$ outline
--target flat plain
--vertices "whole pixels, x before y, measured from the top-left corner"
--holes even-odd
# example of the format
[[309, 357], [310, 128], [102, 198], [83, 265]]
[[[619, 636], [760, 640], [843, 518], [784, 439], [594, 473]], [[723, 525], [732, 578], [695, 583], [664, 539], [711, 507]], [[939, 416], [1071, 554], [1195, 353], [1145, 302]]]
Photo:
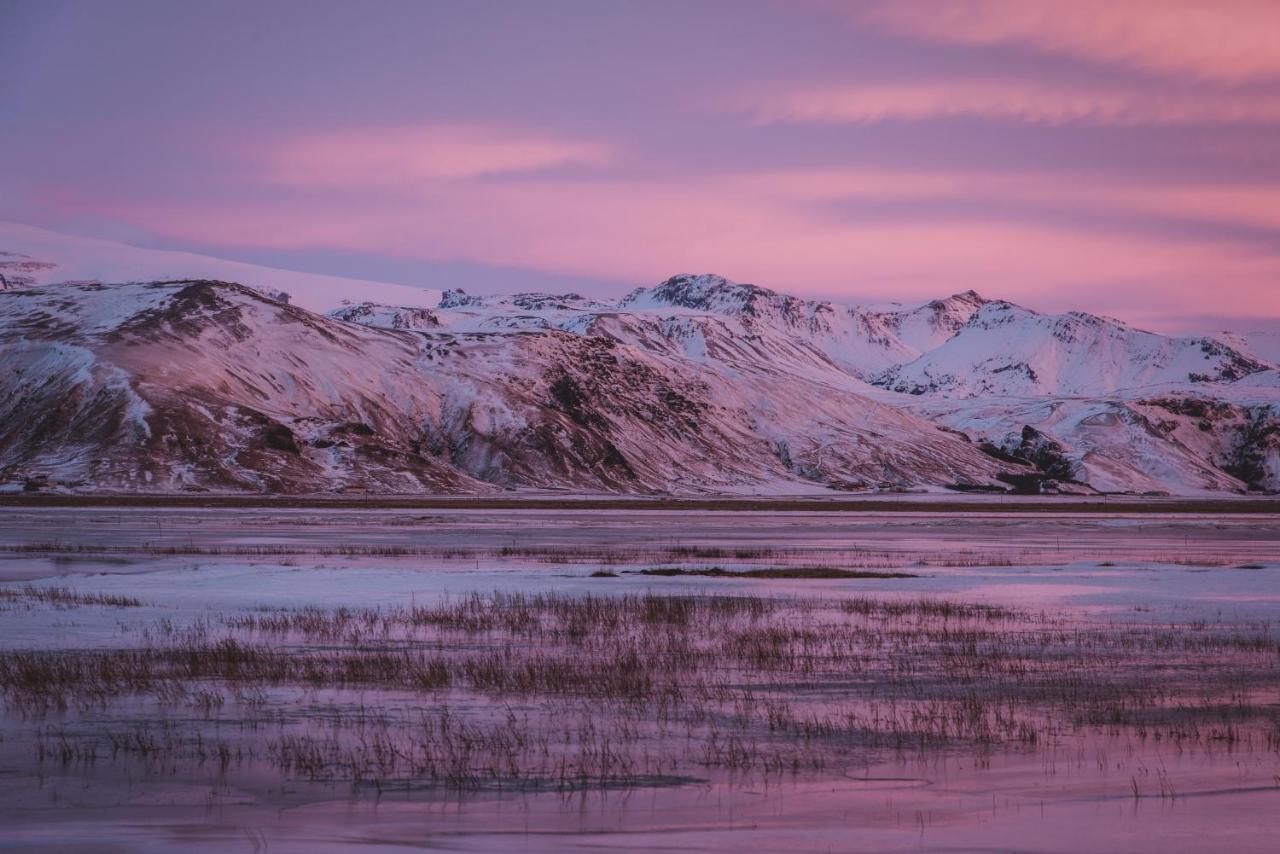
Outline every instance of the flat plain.
[[884, 510], [779, 503], [777, 510], [585, 504], [385, 506], [150, 506], [105, 500], [95, 506], [7, 505], [0, 514], [0, 847], [57, 850], [336, 850], [375, 843], [388, 850], [972, 850], [1268, 850], [1280, 828], [1280, 518], [1253, 505], [1190, 506], [927, 503]]

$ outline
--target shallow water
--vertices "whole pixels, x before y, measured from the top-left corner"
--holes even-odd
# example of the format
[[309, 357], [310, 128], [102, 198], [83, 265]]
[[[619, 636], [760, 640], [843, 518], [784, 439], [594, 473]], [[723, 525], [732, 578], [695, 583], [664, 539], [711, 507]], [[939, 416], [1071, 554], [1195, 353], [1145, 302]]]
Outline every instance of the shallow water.
[[[579, 594], [723, 594], [838, 600], [849, 596], [912, 600], [923, 597], [1016, 607], [1084, 627], [1208, 623], [1219, 629], [1280, 625], [1280, 521], [1270, 517], [974, 514], [688, 513], [596, 511], [120, 511], [7, 509], [0, 517], [0, 583], [15, 590], [27, 583], [139, 598], [145, 605], [126, 608], [11, 602], [0, 609], [0, 645], [5, 649], [114, 649], [145, 645], [159, 620], [178, 631], [215, 617], [278, 608], [380, 607], [428, 604], [493, 590]], [[1065, 732], [1035, 747], [858, 753], [844, 763], [800, 772], [740, 777], [710, 768], [682, 785], [656, 779], [623, 788], [572, 792], [445, 792], [388, 785], [379, 796], [341, 782], [290, 781], [249, 762], [228, 777], [184, 767], [168, 773], [100, 760], [92, 765], [37, 763], [29, 742], [32, 721], [10, 710], [0, 748], [0, 847], [60, 850], [337, 850], [375, 844], [386, 850], [722, 850], [747, 846], [755, 850], [1271, 850], [1280, 827], [1280, 754], [1262, 742], [1174, 744], [1127, 732]], [[642, 576], [633, 571], [656, 565], [780, 566], [816, 564], [905, 568], [918, 578], [802, 581]], [[126, 706], [100, 715], [127, 717], [138, 709]], [[615, 578], [591, 578], [599, 568], [619, 573]]]

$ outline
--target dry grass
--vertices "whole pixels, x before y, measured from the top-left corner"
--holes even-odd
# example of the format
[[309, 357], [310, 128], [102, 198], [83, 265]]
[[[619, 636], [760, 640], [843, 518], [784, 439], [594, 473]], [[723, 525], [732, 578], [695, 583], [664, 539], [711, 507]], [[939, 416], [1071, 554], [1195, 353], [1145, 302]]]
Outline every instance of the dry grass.
[[[723, 772], [754, 777], [845, 767], [884, 753], [934, 755], [941, 751], [1037, 750], [1078, 732], [1119, 734], [1187, 749], [1280, 750], [1276, 689], [1280, 682], [1280, 645], [1268, 624], [1130, 623], [1087, 625], [990, 605], [926, 599], [880, 600], [863, 596], [829, 601], [750, 596], [567, 595], [494, 592], [425, 605], [361, 608], [264, 610], [218, 616], [181, 628], [163, 622], [148, 628], [142, 644], [96, 651], [0, 653], [0, 688], [6, 707], [37, 722], [54, 712], [62, 723], [30, 734], [38, 763], [158, 763], [196, 775], [235, 773], [242, 763], [264, 765], [286, 779], [349, 782], [359, 788], [434, 786], [463, 791], [492, 786], [560, 790], [637, 785]], [[172, 714], [174, 706], [195, 709], [196, 716]]]
[[87, 593], [77, 592], [65, 587], [56, 587], [27, 585], [20, 588], [0, 588], [0, 602], [24, 604], [46, 604], [62, 607], [99, 606], [124, 608], [142, 606], [144, 602], [134, 597], [110, 594]]
[[888, 579], [915, 578], [920, 576], [911, 573], [864, 570], [855, 570], [826, 566], [787, 566], [738, 570], [726, 570], [722, 566], [692, 568], [682, 567], [661, 567], [640, 570], [637, 574], [667, 577], [691, 576], [719, 578], [771, 579], [825, 580], [834, 579]]
[[1053, 566], [1090, 561], [1101, 567], [1111, 567], [1122, 561], [1143, 565], [1166, 565], [1208, 568], [1265, 568], [1265, 546], [1246, 553], [1214, 550], [1212, 543], [1194, 544], [1180, 552], [1160, 552], [1141, 545], [1129, 553], [1119, 545], [1105, 550], [1065, 542], [1055, 546], [971, 548], [869, 548], [846, 544], [821, 547], [731, 547], [715, 545], [690, 545], [640, 541], [628, 544], [460, 546], [411, 542], [389, 543], [282, 543], [234, 544], [198, 543], [187, 533], [178, 532], [171, 536], [112, 544], [52, 541], [0, 542], [0, 553], [104, 560], [179, 557], [279, 560], [328, 557], [358, 559], [469, 561], [535, 563], [605, 567], [639, 566], [676, 571], [691, 569], [763, 572], [776, 570], [851, 571], [905, 573], [918, 568], [983, 568]]

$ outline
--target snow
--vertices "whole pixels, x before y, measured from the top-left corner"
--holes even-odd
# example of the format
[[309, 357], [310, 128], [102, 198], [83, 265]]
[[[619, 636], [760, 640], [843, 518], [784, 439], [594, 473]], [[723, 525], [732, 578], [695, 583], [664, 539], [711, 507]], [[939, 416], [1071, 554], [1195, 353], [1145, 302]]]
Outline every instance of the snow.
[[1259, 359], [1280, 365], [1280, 328], [1269, 330], [1255, 330], [1240, 332], [1234, 332], [1226, 331], [1218, 333], [1214, 337], [1233, 348], [1251, 355]]
[[[345, 313], [355, 319], [389, 324], [390, 330], [326, 319], [230, 285], [170, 284], [71, 285], [14, 293], [0, 302], [0, 345], [28, 341], [31, 320], [45, 317], [42, 337], [83, 348], [94, 365], [129, 379], [102, 392], [84, 381], [62, 380], [58, 406], [47, 395], [51, 367], [0, 378], [15, 399], [58, 418], [37, 434], [24, 433], [1, 460], [19, 470], [48, 475], [47, 464], [72, 437], [95, 448], [76, 472], [57, 472], [71, 483], [127, 488], [150, 471], [158, 489], [191, 485], [193, 457], [210, 486], [328, 491], [358, 484], [382, 491], [483, 491], [491, 485], [642, 491], [757, 493], [804, 492], [816, 486], [863, 489], [944, 486], [959, 481], [992, 485], [999, 466], [967, 443], [908, 413], [858, 394], [864, 385], [802, 342], [770, 330], [750, 335], [733, 320], [681, 332], [663, 320], [628, 318], [614, 311], [594, 316], [585, 335], [555, 329], [457, 332], [443, 326], [403, 327], [404, 312], [360, 305]], [[155, 441], [139, 442], [86, 429], [89, 422], [123, 420], [136, 395], [149, 405]], [[546, 326], [566, 321], [565, 309], [550, 308]], [[115, 307], [93, 320], [103, 300]]]
[[[82, 484], [150, 483], [161, 489], [201, 486], [212, 475], [251, 488], [416, 490], [533, 487], [683, 492], [792, 493], [820, 489], [937, 489], [957, 483], [986, 486], [1029, 469], [984, 454], [969, 439], [1019, 453], [1024, 429], [1033, 426], [1075, 472], [1072, 489], [1199, 494], [1243, 491], [1247, 485], [1280, 488], [1280, 455], [1271, 426], [1280, 416], [1280, 369], [1262, 358], [1266, 335], [1170, 338], [1082, 312], [1047, 316], [969, 291], [910, 305], [859, 306], [799, 298], [712, 275], [680, 275], [611, 303], [571, 293], [474, 296], [254, 268], [246, 277], [260, 294], [292, 289], [300, 308], [256, 298], [232, 284], [190, 293], [187, 284], [54, 285], [0, 296], [0, 345], [28, 373], [5, 378], [12, 405], [0, 413], [18, 426], [0, 460], [0, 470], [33, 471]], [[140, 249], [0, 224], [0, 244], [64, 266], [24, 264], [47, 280], [128, 268], [130, 280], [185, 259], [224, 267], [201, 268], [200, 276], [235, 276], [249, 265]], [[108, 446], [85, 425], [102, 421], [150, 430], [156, 421], [168, 423], [146, 447]], [[202, 468], [186, 457], [190, 432], [221, 455]], [[43, 433], [26, 430], [20, 408], [59, 413]], [[299, 457], [281, 461], [269, 455], [294, 443]], [[351, 443], [355, 424], [378, 450]], [[564, 381], [570, 403], [558, 402], [553, 384]], [[1252, 453], [1259, 476], [1240, 465]], [[84, 435], [50, 439], [58, 428]], [[324, 317], [303, 309], [328, 306]]]
[[292, 303], [316, 312], [326, 312], [352, 300], [421, 307], [434, 306], [440, 299], [441, 291], [394, 284], [285, 270], [215, 258], [192, 253], [139, 248], [107, 240], [66, 235], [14, 222], [0, 222], [0, 251], [26, 256], [31, 260], [55, 266], [32, 273], [36, 286], [72, 281], [114, 282], [210, 279], [240, 283], [266, 293], [287, 292]]
[[[1248, 638], [1275, 622], [1280, 604], [1276, 520], [1262, 518], [1125, 516], [1113, 507], [1105, 514], [1066, 517], [1056, 514], [864, 514], [458, 511], [430, 515], [383, 511], [25, 510], [0, 516], [0, 540], [9, 546], [50, 541], [140, 548], [160, 543], [213, 549], [238, 544], [285, 544], [305, 552], [285, 559], [218, 556], [81, 555], [71, 559], [20, 553], [3, 562], [0, 584], [16, 593], [26, 584], [140, 598], [142, 606], [128, 608], [30, 603], [5, 611], [4, 649], [70, 650], [123, 649], [169, 631], [221, 625], [221, 619], [260, 615], [263, 607], [390, 608], [502, 591], [569, 596], [738, 594], [823, 601], [857, 597], [928, 599], [1014, 606], [1085, 631], [1125, 642], [1127, 627], [1203, 621], [1206, 636], [1229, 630]], [[1277, 833], [1274, 751], [1213, 741], [1209, 749], [1127, 734], [1097, 744], [1075, 730], [1023, 750], [984, 745], [877, 759], [871, 751], [819, 771], [672, 786], [599, 791], [433, 794], [421, 789], [360, 794], [348, 783], [319, 788], [240, 767], [191, 769], [168, 763], [125, 777], [115, 757], [100, 755], [97, 762], [35, 765], [30, 730], [39, 727], [76, 737], [101, 727], [187, 726], [213, 743], [233, 732], [274, 734], [290, 720], [313, 718], [327, 731], [333, 711], [394, 708], [380, 693], [304, 698], [272, 688], [269, 706], [238, 707], [227, 701], [227, 716], [178, 704], [73, 708], [45, 718], [13, 715], [6, 722], [6, 839], [22, 850], [226, 851], [258, 844], [272, 851], [405, 850], [445, 835], [452, 850], [845, 850], [854, 827], [865, 850], [987, 850], [996, 842], [1012, 850], [1049, 850], [1068, 835], [1079, 850], [1181, 850], [1211, 829], [1236, 851], [1268, 850]], [[610, 579], [590, 579], [595, 562], [558, 566], [501, 555], [518, 530], [522, 547], [618, 554], [673, 545], [737, 548], [745, 541], [803, 559], [832, 560], [844, 550], [894, 553], [921, 578], [827, 582], [664, 578], [625, 573]], [[476, 559], [323, 555], [338, 545], [472, 550]], [[1136, 801], [1127, 790], [1135, 777], [1148, 785], [1149, 768], [1177, 781], [1177, 799]], [[455, 692], [448, 699], [466, 720], [487, 708], [483, 699], [459, 703]], [[1219, 563], [1212, 569], [1168, 563], [1170, 557]], [[1183, 659], [1169, 659], [1169, 673], [1188, 670]], [[974, 555], [992, 555], [993, 566], [973, 565]], [[1246, 561], [1266, 565], [1260, 570], [1236, 568]], [[938, 566], [954, 554], [960, 567]]]
[[1003, 301], [986, 302], [952, 338], [912, 362], [892, 368], [875, 379], [877, 385], [913, 394], [936, 394], [953, 397], [1053, 395], [1066, 396], [1109, 394], [1167, 383], [1205, 383], [1231, 381], [1272, 367], [1213, 339], [1168, 337], [1128, 327], [1120, 321], [1079, 312], [1046, 316]]
[[618, 310], [638, 314], [692, 318], [714, 316], [733, 319], [754, 334], [771, 332], [800, 339], [842, 370], [862, 378], [914, 358], [949, 338], [985, 300], [972, 291], [946, 298], [917, 304], [867, 306], [801, 299], [749, 284], [739, 284], [711, 274], [680, 274], [653, 288], [639, 288], [619, 301]]

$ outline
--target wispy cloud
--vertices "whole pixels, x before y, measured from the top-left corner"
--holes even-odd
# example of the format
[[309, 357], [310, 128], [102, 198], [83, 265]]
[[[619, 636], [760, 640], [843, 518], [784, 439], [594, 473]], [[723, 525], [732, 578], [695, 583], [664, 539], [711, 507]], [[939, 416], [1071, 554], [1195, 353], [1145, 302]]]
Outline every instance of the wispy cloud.
[[411, 127], [376, 127], [308, 133], [294, 136], [275, 146], [270, 165], [272, 181], [299, 187], [367, 189], [410, 186], [427, 181], [532, 173], [564, 167], [605, 165], [613, 159], [613, 149], [599, 142], [570, 139], [554, 135], [480, 125], [456, 124], [434, 124]]
[[1280, 231], [1280, 183], [1212, 183], [1200, 181], [1170, 182], [1111, 176], [1105, 179], [1082, 180], [1079, 176], [1067, 174], [984, 171], [907, 171], [835, 168], [762, 172], [736, 177], [736, 184], [758, 196], [797, 203], [866, 202], [954, 202], [979, 210], [986, 204], [1009, 205], [1030, 205], [1083, 219], [1105, 215], [1122, 215], [1132, 218], [1153, 217], [1221, 227]]
[[[353, 5], [309, 15], [306, 0], [280, 0], [247, 17], [210, 14], [198, 4], [158, 4], [145, 27], [96, 3], [71, 16], [30, 3], [49, 24], [22, 30], [23, 73], [0, 110], [23, 118], [5, 126], [0, 161], [0, 215], [52, 224], [98, 216], [139, 228], [154, 240], [218, 254], [282, 251], [320, 268], [339, 252], [362, 255], [397, 279], [423, 276], [420, 260], [502, 267], [515, 291], [560, 274], [642, 283], [681, 269], [712, 270], [802, 293], [843, 293], [852, 298], [917, 298], [968, 286], [1048, 308], [1076, 307], [1132, 317], [1153, 305], [1170, 314], [1220, 311], [1224, 300], [1262, 316], [1280, 316], [1280, 68], [1280, 0], [945, 0], [790, 3], [604, 4], [582, 0], [554, 9], [509, 3], [501, 15], [477, 4], [408, 4], [377, 16]], [[355, 46], [334, 63], [331, 44]]]
[[1074, 0], [932, 0], [928, 2], [880, 2], [855, 14], [863, 21], [904, 34], [933, 41], [980, 46], [1010, 46], [1063, 55], [1097, 63], [1120, 65], [1145, 71], [1229, 83], [1280, 78], [1280, 3], [1270, 0]]
[[[1235, 303], [1260, 316], [1280, 316], [1280, 257], [1263, 246], [1216, 236], [1174, 238], [1145, 228], [1104, 227], [1099, 216], [1222, 216], [1228, 224], [1243, 216], [1253, 228], [1275, 225], [1266, 191], [1225, 187], [1083, 186], [1069, 177], [837, 170], [731, 174], [696, 178], [568, 180], [550, 176], [490, 182], [436, 181], [409, 198], [351, 201], [339, 219], [318, 205], [279, 201], [272, 205], [188, 206], [171, 199], [113, 210], [118, 217], [168, 237], [234, 246], [303, 249], [320, 247], [434, 260], [458, 260], [613, 280], [654, 281], [681, 269], [708, 270], [797, 292], [843, 294], [850, 298], [920, 298], [967, 287], [1052, 310], [1088, 306], [1142, 321], [1156, 304], [1165, 314], [1207, 311], [1219, 298], [1205, 283], [1228, 283]], [[909, 216], [879, 216], [874, 204], [850, 216], [840, 204], [866, 201], [916, 204]]]
[[1109, 126], [1166, 125], [1280, 122], [1280, 96], [1251, 96], [1218, 92], [1152, 91], [1121, 87], [1105, 87], [1010, 79], [1006, 80], [952, 80], [844, 85], [822, 85], [770, 94], [754, 93], [741, 99], [743, 108], [759, 123], [867, 123], [967, 118], [1050, 125], [1079, 124]]

